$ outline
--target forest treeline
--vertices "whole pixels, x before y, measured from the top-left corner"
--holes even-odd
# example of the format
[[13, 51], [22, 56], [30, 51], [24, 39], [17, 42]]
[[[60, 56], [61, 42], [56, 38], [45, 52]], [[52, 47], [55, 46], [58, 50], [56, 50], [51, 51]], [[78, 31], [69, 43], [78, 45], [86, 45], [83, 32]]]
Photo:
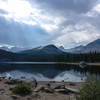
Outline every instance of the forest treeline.
[[0, 54], [0, 61], [26, 61], [35, 62], [33, 61], [37, 62], [35, 61], [39, 62], [37, 61], [42, 62], [78, 62], [82, 61], [91, 62], [100, 62], [100, 53], [94, 52], [90, 53], [92, 52], [84, 54], [76, 54], [66, 53], [58, 55], [50, 54], [40, 54], [42, 55], [38, 54], [22, 54], [7, 52], [1, 51]]
[[89, 52], [91, 53], [79, 54], [70, 54], [58, 55], [57, 57], [57, 61], [61, 61], [70, 62], [78, 62], [82, 61], [91, 62], [100, 62], [100, 53], [94, 52]]

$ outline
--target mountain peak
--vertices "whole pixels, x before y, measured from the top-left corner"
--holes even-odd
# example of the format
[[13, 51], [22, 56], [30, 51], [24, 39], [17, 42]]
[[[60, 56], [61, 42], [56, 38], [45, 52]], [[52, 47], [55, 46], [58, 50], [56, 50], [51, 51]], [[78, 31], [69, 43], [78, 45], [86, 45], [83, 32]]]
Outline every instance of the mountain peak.
[[98, 39], [96, 40], [90, 43], [100, 43], [100, 39]]
[[59, 49], [64, 49], [64, 47], [62, 46], [60, 46]]
[[98, 47], [100, 47], [100, 39], [98, 39], [92, 42], [87, 45], [89, 47], [95, 47], [93, 46]]
[[38, 48], [34, 48], [30, 50], [26, 50], [21, 52], [21, 53], [32, 54], [63, 54], [65, 52], [62, 51], [54, 45], [53, 44], [49, 44], [51, 45], [36, 47]]
[[51, 44], [50, 45], [44, 46], [43, 49], [47, 49], [45, 48], [50, 49], [50, 48], [53, 49], [58, 49], [55, 45]]

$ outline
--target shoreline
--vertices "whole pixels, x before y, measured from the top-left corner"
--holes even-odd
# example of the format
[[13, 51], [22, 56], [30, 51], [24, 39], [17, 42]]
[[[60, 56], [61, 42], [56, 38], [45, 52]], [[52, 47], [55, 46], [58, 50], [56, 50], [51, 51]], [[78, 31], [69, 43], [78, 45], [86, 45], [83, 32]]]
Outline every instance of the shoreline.
[[22, 96], [15, 94], [13, 94], [10, 90], [10, 88], [15, 87], [16, 84], [7, 84], [6, 82], [10, 80], [3, 79], [1, 80], [0, 81], [0, 100], [14, 100], [15, 97], [16, 99], [17, 100], [69, 100], [70, 97], [70, 100], [74, 100], [77, 94], [75, 93], [70, 93], [72, 92], [68, 93], [64, 92], [63, 94], [63, 92], [59, 92], [49, 93], [45, 91], [44, 92], [42, 91], [36, 91], [39, 87], [44, 86], [45, 86], [49, 83], [50, 84], [52, 88], [56, 87], [60, 85], [63, 85], [64, 83], [65, 87], [77, 90], [80, 90], [84, 84], [83, 82], [52, 82], [44, 81], [46, 82], [42, 81], [38, 82], [38, 84], [36, 88], [35, 89], [31, 89], [33, 90], [32, 94], [26, 95], [27, 96]]

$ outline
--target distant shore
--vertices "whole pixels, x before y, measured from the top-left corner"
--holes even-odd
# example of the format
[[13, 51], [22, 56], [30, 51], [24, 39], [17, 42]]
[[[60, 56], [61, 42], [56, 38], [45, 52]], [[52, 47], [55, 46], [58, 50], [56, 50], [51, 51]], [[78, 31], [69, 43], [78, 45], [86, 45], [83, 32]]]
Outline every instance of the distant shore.
[[[100, 63], [87, 63], [88, 66], [100, 66]], [[75, 65], [79, 65], [81, 63], [63, 63], [66, 64]]]
[[[15, 62], [0, 62], [0, 64], [64, 64], [75, 65], [79, 65], [81, 63], [78, 63], [74, 62], [76, 63], [72, 62], [17, 62], [13, 61]], [[100, 66], [100, 63], [88, 63], [87, 61], [87, 65], [92, 66]]]

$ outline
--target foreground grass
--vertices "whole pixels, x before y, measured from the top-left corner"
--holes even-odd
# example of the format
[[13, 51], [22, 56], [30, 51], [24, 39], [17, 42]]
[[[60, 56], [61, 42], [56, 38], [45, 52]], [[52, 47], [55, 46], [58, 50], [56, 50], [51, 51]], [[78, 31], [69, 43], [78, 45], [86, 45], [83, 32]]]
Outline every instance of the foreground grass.
[[24, 95], [28, 95], [28, 94], [32, 93], [32, 88], [29, 86], [23, 83], [20, 83], [18, 84], [13, 88], [10, 90], [15, 94]]
[[77, 100], [100, 100], [100, 80], [96, 78], [92, 77], [89, 77], [86, 81], [86, 83], [82, 89], [80, 91], [80, 97], [77, 97]]

